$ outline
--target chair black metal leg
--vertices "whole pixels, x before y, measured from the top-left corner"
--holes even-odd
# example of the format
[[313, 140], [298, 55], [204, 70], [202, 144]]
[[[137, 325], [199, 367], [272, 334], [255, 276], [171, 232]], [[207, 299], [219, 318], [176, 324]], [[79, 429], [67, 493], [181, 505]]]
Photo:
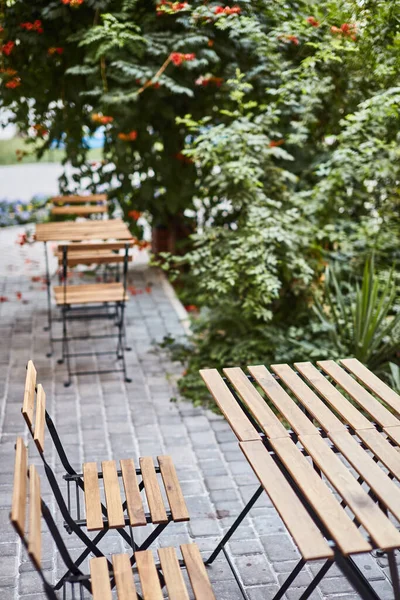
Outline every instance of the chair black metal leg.
[[343, 573], [359, 594], [363, 600], [380, 600], [379, 596], [375, 591], [354, 562], [350, 557], [345, 557], [338, 552], [335, 553], [336, 563]]
[[[91, 551], [89, 548], [86, 548], [81, 554], [74, 562], [77, 568], [83, 561], [89, 555]], [[58, 590], [63, 586], [66, 579], [71, 575], [71, 571], [69, 569], [59, 580], [55, 585], [53, 589]], [[109, 530], [102, 530], [98, 535], [93, 538], [93, 543], [97, 545], [107, 532]]]
[[63, 330], [62, 345], [62, 359], [58, 361], [61, 364], [66, 360], [68, 379], [64, 384], [65, 387], [69, 387], [71, 383], [71, 377], [70, 360], [68, 340], [67, 327], [67, 308], [63, 306], [62, 311]]
[[205, 562], [206, 566], [212, 564], [218, 555], [223, 549], [225, 545], [229, 540], [252, 507], [261, 495], [264, 487], [260, 486], [236, 519], [228, 531], [217, 546], [209, 557]]
[[52, 356], [53, 352], [53, 346], [52, 323], [51, 298], [51, 292], [50, 288], [51, 284], [50, 279], [50, 274], [48, 257], [47, 244], [48, 243], [44, 242], [45, 257], [46, 271], [46, 277], [47, 299], [47, 308], [48, 324], [45, 330], [49, 331], [49, 340], [50, 352], [47, 353], [47, 357]]
[[394, 550], [387, 552], [389, 564], [390, 573], [394, 592], [394, 600], [400, 600], [400, 586], [398, 569], [395, 557]]
[[123, 302], [120, 308], [121, 308], [121, 312], [120, 321], [118, 326], [119, 334], [119, 341], [118, 343], [120, 347], [123, 370], [125, 381], [129, 383], [133, 380], [127, 376], [126, 367], [125, 355], [124, 338], [124, 329], [125, 325], [124, 323], [125, 309], [125, 305]]
[[306, 561], [304, 559], [300, 559], [300, 560], [294, 568], [290, 574], [284, 582], [279, 590], [271, 600], [280, 600], [285, 593], [298, 575], [304, 567]]
[[307, 600], [312, 593], [328, 571], [333, 564], [333, 560], [329, 560], [325, 562], [325, 563], [309, 585], [303, 593], [299, 599], [300, 600]]

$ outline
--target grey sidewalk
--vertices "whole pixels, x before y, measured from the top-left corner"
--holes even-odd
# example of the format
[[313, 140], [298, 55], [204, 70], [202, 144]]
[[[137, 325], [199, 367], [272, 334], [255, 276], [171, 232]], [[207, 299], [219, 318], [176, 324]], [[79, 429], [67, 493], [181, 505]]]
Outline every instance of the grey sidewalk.
[[[243, 458], [236, 439], [223, 418], [184, 402], [174, 403], [169, 399], [177, 394], [173, 382], [183, 369], [154, 347], [154, 341], [161, 341], [166, 334], [184, 337], [184, 329], [163, 277], [143, 264], [131, 270], [132, 283], [138, 292], [130, 298], [127, 311], [127, 338], [133, 349], [127, 355], [128, 372], [134, 381], [127, 385], [116, 374], [79, 377], [68, 390], [63, 386], [64, 372], [54, 357], [47, 359], [47, 334], [42, 330], [46, 320], [44, 283], [35, 280], [44, 272], [40, 249], [20, 248], [14, 244], [14, 233], [0, 231], [0, 296], [9, 300], [0, 303], [0, 531], [0, 600], [43, 600], [40, 581], [8, 522], [11, 497], [15, 437], [22, 434], [27, 442], [26, 429], [20, 412], [26, 363], [32, 357], [46, 392], [48, 409], [55, 421], [63, 442], [77, 468], [84, 461], [166, 454], [172, 455], [176, 465], [191, 517], [190, 524], [170, 524], [159, 539], [162, 545], [175, 545], [194, 539], [205, 554], [209, 552], [258, 486], [255, 476]], [[229, 548], [251, 600], [270, 600], [299, 557], [282, 523], [264, 494], [233, 538]], [[221, 558], [209, 569], [218, 600], [241, 600], [241, 595], [225, 560]], [[334, 566], [311, 598], [357, 600], [351, 587]], [[371, 556], [361, 556], [359, 560], [360, 567], [370, 578], [383, 600], [393, 597], [387, 577], [386, 560], [380, 559], [383, 571]], [[62, 573], [62, 564], [46, 534], [43, 563], [53, 579]], [[306, 568], [285, 597], [289, 600], [297, 600], [311, 578], [310, 569]], [[105, 547], [114, 552], [123, 550], [118, 534], [107, 533]], [[74, 555], [80, 550], [75, 539], [65, 533], [68, 545]], [[38, 464], [35, 448], [30, 443], [30, 457]], [[96, 365], [95, 356], [88, 358], [88, 364]], [[100, 327], [91, 323], [90, 328]]]

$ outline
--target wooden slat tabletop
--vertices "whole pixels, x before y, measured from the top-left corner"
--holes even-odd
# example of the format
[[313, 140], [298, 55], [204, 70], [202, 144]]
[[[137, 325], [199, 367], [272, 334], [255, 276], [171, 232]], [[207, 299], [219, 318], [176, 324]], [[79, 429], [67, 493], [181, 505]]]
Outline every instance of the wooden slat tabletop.
[[[295, 363], [294, 369], [285, 364], [271, 365], [272, 374], [264, 365], [248, 366], [249, 375], [239, 367], [224, 368], [225, 382], [216, 369], [203, 369], [200, 373], [214, 399], [235, 433], [250, 465], [291, 533], [303, 557], [312, 556], [313, 534], [306, 535], [307, 526], [301, 524], [302, 514], [293, 498], [299, 493], [317, 516], [334, 542], [344, 555], [371, 551], [371, 543], [383, 550], [400, 549], [400, 533], [388, 516], [388, 512], [400, 523], [400, 489], [391, 477], [400, 481], [400, 421], [395, 414], [400, 414], [400, 397], [356, 359], [342, 359], [340, 365], [331, 360], [320, 361], [317, 368], [309, 362]], [[357, 473], [350, 471], [338, 455], [348, 461]], [[364, 529], [360, 530], [349, 514], [348, 508]], [[258, 439], [254, 439], [254, 421], [259, 427]], [[342, 504], [334, 497], [331, 485], [343, 500]], [[280, 479], [279, 468], [286, 479]], [[293, 493], [284, 493], [287, 486]], [[318, 469], [325, 475], [321, 478]], [[305, 455], [312, 459], [312, 465]]]
[[256, 441], [240, 442], [240, 446], [254, 472], [265, 490], [290, 533], [297, 542], [300, 552], [305, 560], [312, 560], [333, 557], [333, 551], [328, 545], [301, 502], [271, 456], [266, 450], [260, 439]]
[[352, 377], [337, 364], [334, 361], [329, 360], [325, 361], [318, 361], [317, 365], [321, 368], [344, 390], [349, 394], [351, 398], [367, 412], [380, 426], [385, 427], [400, 425], [399, 420], [381, 404]]
[[133, 237], [127, 226], [122, 219], [108, 219], [106, 220], [91, 220], [80, 222], [67, 221], [65, 222], [57, 222], [38, 224], [36, 227], [36, 241], [46, 242], [51, 241], [72, 241], [105, 240], [111, 239], [122, 240], [129, 240]]
[[359, 361], [353, 358], [354, 359], [342, 359], [340, 362], [346, 369], [352, 373], [367, 387], [399, 414], [400, 414], [400, 396], [374, 374], [370, 371]]
[[259, 424], [266, 435], [271, 439], [283, 437], [289, 437], [289, 433], [278, 419], [262, 397], [240, 368], [228, 368], [223, 371], [235, 388]]

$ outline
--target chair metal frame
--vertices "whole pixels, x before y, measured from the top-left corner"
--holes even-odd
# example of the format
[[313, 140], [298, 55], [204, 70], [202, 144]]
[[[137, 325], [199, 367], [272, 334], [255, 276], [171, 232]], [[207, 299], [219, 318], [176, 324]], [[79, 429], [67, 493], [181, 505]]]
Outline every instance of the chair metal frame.
[[[122, 278], [123, 294], [123, 300], [114, 302], [103, 302], [103, 311], [93, 312], [99, 310], [98, 306], [72, 307], [67, 303], [68, 253], [70, 246], [66, 244], [62, 245], [62, 268], [64, 303], [61, 307], [62, 323], [62, 338], [55, 340], [52, 336], [51, 308], [49, 314], [49, 322], [51, 346], [53, 341], [62, 341], [62, 357], [57, 360], [58, 364], [66, 363], [68, 378], [64, 384], [65, 388], [70, 386], [72, 376], [113, 373], [114, 372], [122, 372], [127, 383], [132, 381], [127, 375], [125, 356], [126, 344], [125, 321], [125, 310], [127, 287], [127, 279], [129, 255], [129, 249], [132, 243], [121, 243], [125, 249]], [[68, 336], [67, 322], [74, 320], [87, 320], [90, 319], [100, 319], [113, 320], [117, 330], [117, 334], [109, 334], [89, 336]], [[122, 368], [78, 371], [71, 371], [70, 358], [97, 355], [108, 355], [116, 353], [116, 359], [122, 361]], [[112, 351], [70, 353], [69, 348], [69, 342], [82, 339], [106, 339], [109, 338], [117, 338], [117, 349]], [[74, 245], [73, 250], [79, 250], [79, 245]], [[117, 269], [117, 282], [119, 279], [119, 269]], [[111, 312], [109, 311], [110, 305], [115, 309]]]
[[[259, 433], [261, 440], [290, 485], [334, 552], [334, 559], [327, 559], [308, 585], [298, 600], [307, 600], [332, 566], [335, 563], [364, 600], [381, 600], [378, 595], [351, 556], [344, 556], [329, 533], [327, 529], [295, 481], [286, 468], [279, 456], [274, 452], [261, 428], [237, 393], [230, 381], [223, 378], [230, 391], [248, 418]], [[245, 599], [250, 600], [240, 581], [239, 575], [225, 547], [228, 542], [264, 491], [264, 486], [260, 485], [205, 562], [206, 565], [211, 565], [222, 551]], [[387, 554], [394, 595], [394, 600], [400, 600], [400, 579], [394, 550], [384, 552], [377, 548], [371, 538], [367, 536], [368, 541], [374, 549], [382, 555]], [[271, 600], [280, 600], [308, 562], [313, 562], [301, 558]], [[292, 430], [288, 430], [292, 439], [296, 444], [299, 436]], [[312, 459], [313, 468], [322, 479], [322, 473]], [[380, 503], [371, 489], [367, 492], [375, 502]], [[301, 408], [308, 418], [312, 421], [312, 416], [302, 405]], [[340, 451], [332, 443], [331, 450], [340, 455]], [[322, 437], [327, 437], [326, 433], [319, 427], [318, 430]], [[365, 482], [360, 475], [357, 480], [361, 484]], [[358, 527], [361, 526], [355, 516], [353, 520]], [[306, 450], [301, 448], [303, 455], [309, 456]], [[247, 376], [250, 381], [256, 383], [252, 376]], [[342, 499], [341, 506], [346, 507], [346, 502]], [[348, 425], [347, 427], [350, 433], [355, 433]], [[279, 376], [274, 374], [274, 379], [280, 380]], [[376, 428], [382, 431], [380, 426], [375, 423]], [[379, 460], [374, 456], [375, 461]], [[393, 480], [393, 475], [389, 475]], [[386, 513], [386, 509], [381, 506]]]
[[[61, 463], [65, 470], [63, 478], [67, 483], [67, 499], [65, 500], [54, 472], [46, 458], [44, 450], [36, 443], [37, 449], [42, 460], [46, 476], [64, 520], [64, 527], [69, 534], [73, 533], [85, 544], [86, 548], [74, 562], [76, 569], [91, 552], [97, 557], [101, 557], [105, 555], [99, 550], [98, 545], [109, 529], [107, 507], [101, 502], [101, 508], [103, 516], [103, 529], [97, 533], [92, 540], [83, 530], [86, 526], [86, 519], [81, 518], [80, 495], [84, 490], [84, 481], [83, 474], [76, 471], [71, 465], [63, 446], [53, 421], [46, 409], [45, 414], [45, 423]], [[125, 542], [132, 548], [133, 552], [131, 559], [131, 565], [135, 563], [134, 552], [142, 550], [146, 550], [160, 535], [169, 523], [173, 522], [173, 517], [170, 509], [165, 509], [168, 521], [156, 524], [154, 529], [140, 545], [136, 543], [133, 531], [129, 518], [125, 517], [124, 527], [116, 529]], [[54, 589], [60, 589], [71, 573], [69, 569], [55, 585]], [[35, 440], [34, 432], [31, 424], [24, 414], [25, 420], [32, 438]], [[72, 499], [75, 496], [77, 519], [72, 516], [73, 508]], [[152, 523], [151, 514], [147, 510], [145, 514], [147, 525]], [[139, 484], [139, 492], [144, 491], [144, 483], [142, 479]], [[142, 473], [140, 468], [136, 468], [136, 475], [141, 477]], [[160, 473], [160, 466], [154, 466], [156, 473]], [[122, 471], [117, 470], [118, 477], [122, 476]], [[98, 477], [102, 479], [103, 475], [100, 470]], [[121, 507], [126, 510], [126, 501]]]

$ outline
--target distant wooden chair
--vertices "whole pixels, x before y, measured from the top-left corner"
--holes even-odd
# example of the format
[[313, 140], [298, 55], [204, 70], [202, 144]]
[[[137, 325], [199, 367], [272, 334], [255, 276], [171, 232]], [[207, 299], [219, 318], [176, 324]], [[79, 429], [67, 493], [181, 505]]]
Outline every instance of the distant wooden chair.
[[[28, 465], [28, 454], [22, 438], [17, 438], [16, 446], [13, 493], [10, 520], [25, 547], [36, 570], [41, 578], [46, 595], [49, 600], [60, 600], [56, 590], [62, 588], [62, 598], [83, 599], [93, 596], [93, 600], [112, 600], [112, 589], [116, 587], [116, 600], [136, 600], [140, 598], [147, 600], [164, 600], [162, 589], [166, 586], [167, 596], [170, 600], [188, 600], [190, 590], [183, 577], [180, 563], [175, 549], [170, 547], [157, 549], [160, 563], [156, 565], [151, 550], [136, 551], [132, 557], [125, 553], [112, 555], [110, 561], [99, 552], [90, 561], [90, 575], [84, 574], [71, 556], [49, 509], [41, 496], [41, 483], [39, 475], [34, 465]], [[195, 600], [216, 600], [198, 547], [194, 544], [185, 544], [180, 546], [184, 565], [187, 570]], [[55, 543], [62, 560], [68, 570], [68, 575], [54, 585], [47, 579], [42, 562], [42, 516]], [[134, 579], [133, 564], [139, 576], [141, 591], [137, 590], [137, 585]]]
[[56, 196], [51, 198], [50, 212], [52, 216], [89, 216], [94, 215], [103, 216], [108, 214], [107, 198], [107, 194], [96, 194], [92, 195], [76, 195]]
[[[62, 337], [62, 356], [58, 363], [66, 362], [68, 373], [68, 379], [64, 384], [69, 387], [73, 375], [115, 372], [117, 370], [87, 371], [71, 372], [69, 357], [87, 356], [87, 352], [70, 354], [69, 349], [69, 341], [74, 340], [103, 339], [117, 336], [118, 342], [116, 351], [117, 359], [122, 359], [122, 367], [119, 371], [123, 372], [126, 382], [132, 381], [127, 377], [125, 359], [125, 327], [124, 323], [125, 309], [125, 304], [128, 298], [127, 291], [127, 279], [128, 263], [133, 259], [129, 254], [129, 250], [133, 245], [133, 241], [111, 242], [88, 244], [65, 244], [58, 246], [59, 259], [62, 263], [62, 284], [53, 288], [56, 305], [61, 309], [63, 326]], [[122, 277], [119, 268], [116, 273], [116, 278], [114, 282], [71, 285], [68, 282], [69, 269], [79, 264], [113, 264], [122, 265]], [[89, 335], [68, 337], [67, 325], [69, 321], [78, 319], [85, 320], [95, 318], [113, 320], [118, 330], [118, 334]], [[108, 352], [104, 351], [100, 354], [112, 354], [112, 351]], [[53, 334], [50, 330], [50, 341]]]

